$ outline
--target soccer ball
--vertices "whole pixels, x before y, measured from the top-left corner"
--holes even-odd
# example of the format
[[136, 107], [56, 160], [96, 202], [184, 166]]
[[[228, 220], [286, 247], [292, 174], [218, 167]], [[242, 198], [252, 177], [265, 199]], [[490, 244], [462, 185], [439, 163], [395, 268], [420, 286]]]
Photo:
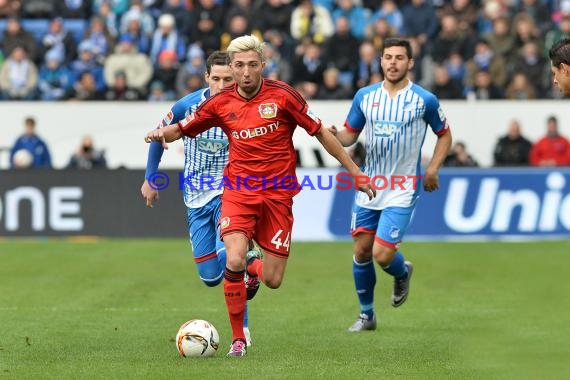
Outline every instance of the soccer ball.
[[194, 319], [183, 324], [180, 328], [176, 336], [176, 345], [179, 352], [182, 357], [208, 357], [214, 355], [219, 346], [219, 335], [215, 327], [210, 323], [204, 320]]

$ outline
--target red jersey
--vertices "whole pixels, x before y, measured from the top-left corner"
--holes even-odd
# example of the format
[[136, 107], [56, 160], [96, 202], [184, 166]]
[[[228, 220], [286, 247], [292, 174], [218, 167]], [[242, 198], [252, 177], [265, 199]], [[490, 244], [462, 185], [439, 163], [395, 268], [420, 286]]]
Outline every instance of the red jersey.
[[300, 191], [296, 176], [296, 156], [292, 139], [295, 128], [299, 125], [311, 135], [317, 134], [322, 125], [320, 119], [315, 116], [302, 96], [288, 84], [280, 81], [264, 79], [259, 92], [252, 99], [245, 99], [237, 92], [237, 84], [224, 89], [216, 95], [208, 99], [198, 107], [196, 111], [177, 124], [184, 135], [194, 137], [212, 127], [220, 126], [229, 138], [229, 161], [224, 172], [224, 192], [235, 190], [244, 193], [267, 191], [277, 191], [287, 197], [293, 196]]

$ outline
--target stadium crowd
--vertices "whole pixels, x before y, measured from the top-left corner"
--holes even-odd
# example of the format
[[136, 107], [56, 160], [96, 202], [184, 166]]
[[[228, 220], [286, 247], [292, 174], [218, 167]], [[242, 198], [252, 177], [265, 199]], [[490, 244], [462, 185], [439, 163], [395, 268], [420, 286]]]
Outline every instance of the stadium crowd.
[[360, 88], [383, 78], [378, 57], [384, 39], [391, 36], [408, 36], [414, 48], [415, 64], [411, 79], [431, 90], [441, 99], [533, 99], [562, 97], [558, 90], [553, 89], [547, 52], [552, 43], [570, 35], [570, 0], [399, 0], [16, 0], [0, 0], [0, 100], [173, 100], [205, 86], [203, 75], [205, 59], [212, 51], [225, 48], [232, 38], [245, 34], [255, 34], [267, 42], [265, 76], [292, 83], [307, 99], [349, 99]]

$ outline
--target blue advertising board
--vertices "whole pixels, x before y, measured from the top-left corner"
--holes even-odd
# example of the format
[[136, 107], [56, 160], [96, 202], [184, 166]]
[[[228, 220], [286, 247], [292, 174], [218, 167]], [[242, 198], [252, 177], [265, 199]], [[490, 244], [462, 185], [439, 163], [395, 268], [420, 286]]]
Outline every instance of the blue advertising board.
[[[570, 237], [570, 168], [512, 168], [498, 169], [466, 168], [464, 169], [443, 169], [440, 174], [440, 189], [431, 193], [422, 192], [405, 238], [407, 240], [435, 240], [461, 238], [561, 238]], [[328, 225], [330, 232], [337, 238], [349, 238], [348, 232], [350, 220], [348, 216], [352, 204], [353, 192], [336, 190]]]

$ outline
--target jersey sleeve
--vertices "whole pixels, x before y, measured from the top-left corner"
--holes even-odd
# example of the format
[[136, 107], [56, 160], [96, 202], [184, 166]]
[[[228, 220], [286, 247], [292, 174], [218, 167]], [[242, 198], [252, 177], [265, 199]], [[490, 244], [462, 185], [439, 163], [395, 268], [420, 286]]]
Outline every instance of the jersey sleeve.
[[193, 138], [205, 131], [217, 125], [220, 125], [216, 112], [216, 106], [217, 102], [214, 100], [219, 97], [215, 96], [210, 98], [200, 105], [194, 112], [177, 122], [178, 127], [183, 134], [189, 137]]
[[425, 102], [426, 110], [424, 115], [424, 119], [430, 126], [432, 130], [436, 135], [440, 136], [446, 133], [449, 128], [446, 117], [441, 107], [437, 98], [432, 94], [431, 94], [425, 98]]
[[344, 124], [345, 128], [352, 132], [357, 133], [361, 132], [365, 125], [366, 119], [365, 115], [362, 111], [361, 106], [363, 96], [361, 91], [358, 91], [353, 99], [352, 104]]
[[299, 126], [306, 130], [309, 135], [314, 136], [319, 131], [322, 126], [322, 122], [310, 108], [302, 96], [294, 89], [290, 88], [286, 93], [286, 98], [287, 100], [285, 105], [287, 110], [291, 116]]

